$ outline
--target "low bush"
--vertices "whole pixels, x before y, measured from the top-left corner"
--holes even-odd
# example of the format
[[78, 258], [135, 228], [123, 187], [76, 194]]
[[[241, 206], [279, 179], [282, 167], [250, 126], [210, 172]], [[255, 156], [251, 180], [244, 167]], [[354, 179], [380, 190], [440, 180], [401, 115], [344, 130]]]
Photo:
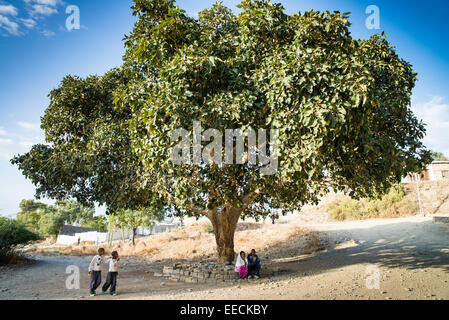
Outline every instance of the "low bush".
[[335, 201], [328, 206], [328, 211], [331, 219], [338, 221], [349, 220], [355, 220], [381, 218], [392, 218], [416, 214], [418, 211], [418, 206], [415, 201], [405, 195], [401, 184], [396, 184], [391, 188], [387, 194], [379, 198], [355, 200], [347, 196], [345, 196]]
[[0, 264], [7, 264], [14, 260], [14, 250], [16, 246], [26, 244], [32, 241], [35, 241], [40, 239], [38, 235], [28, 230], [25, 225], [18, 221], [1, 217], [0, 218]]

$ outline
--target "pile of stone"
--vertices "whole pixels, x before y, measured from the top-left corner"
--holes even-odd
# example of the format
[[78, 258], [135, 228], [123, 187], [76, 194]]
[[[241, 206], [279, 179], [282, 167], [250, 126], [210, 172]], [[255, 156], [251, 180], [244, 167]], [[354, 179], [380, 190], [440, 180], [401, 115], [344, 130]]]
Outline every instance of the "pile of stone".
[[[203, 263], [187, 264], [177, 263], [171, 266], [165, 266], [163, 269], [162, 274], [155, 273], [155, 276], [159, 276], [164, 277], [168, 280], [190, 283], [209, 283], [230, 282], [239, 281], [233, 265], [226, 265], [209, 262], [201, 262]], [[261, 276], [266, 276], [275, 275], [279, 272], [279, 268], [266, 267], [261, 270]]]
[[436, 215], [434, 216], [433, 217], [433, 221], [437, 223], [444, 223], [449, 224], [449, 215]]

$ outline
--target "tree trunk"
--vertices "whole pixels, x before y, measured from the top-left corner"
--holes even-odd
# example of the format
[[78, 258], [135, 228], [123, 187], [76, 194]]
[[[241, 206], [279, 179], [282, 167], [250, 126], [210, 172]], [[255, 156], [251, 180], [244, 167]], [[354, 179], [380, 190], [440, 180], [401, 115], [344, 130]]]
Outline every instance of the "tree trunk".
[[132, 231], [133, 232], [132, 237], [132, 243], [134, 247], [135, 244], [135, 237], [137, 229], [138, 228], [133, 228]]
[[230, 208], [228, 207], [223, 209], [221, 213], [214, 211], [208, 215], [213, 227], [216, 240], [217, 250], [218, 256], [220, 262], [228, 264], [232, 264], [235, 257], [234, 246], [234, 235], [237, 225], [240, 216], [242, 212], [242, 209], [236, 208]]

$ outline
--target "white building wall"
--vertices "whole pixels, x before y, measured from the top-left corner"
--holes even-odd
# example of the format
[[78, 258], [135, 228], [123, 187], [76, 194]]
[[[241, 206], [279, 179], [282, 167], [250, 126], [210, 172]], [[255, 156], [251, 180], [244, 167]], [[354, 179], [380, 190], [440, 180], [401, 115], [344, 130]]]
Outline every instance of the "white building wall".
[[72, 245], [77, 242], [77, 238], [75, 238], [75, 236], [62, 235], [58, 235], [56, 243], [59, 244], [68, 245]]
[[84, 233], [77, 233], [73, 236], [65, 235], [59, 235], [56, 242], [59, 244], [70, 245], [72, 245], [77, 244], [79, 237], [81, 242], [84, 241], [89, 241], [97, 243], [102, 243], [106, 242], [107, 233], [93, 232], [86, 232]]
[[430, 168], [429, 173], [431, 177], [431, 180], [442, 180], [449, 179], [448, 175], [449, 173], [449, 162], [442, 162], [438, 163], [430, 164]]

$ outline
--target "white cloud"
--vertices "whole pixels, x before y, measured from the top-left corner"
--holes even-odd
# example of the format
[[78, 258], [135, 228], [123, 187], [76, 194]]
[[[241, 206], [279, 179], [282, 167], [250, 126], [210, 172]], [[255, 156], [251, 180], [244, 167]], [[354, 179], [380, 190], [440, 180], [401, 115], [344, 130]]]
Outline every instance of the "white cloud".
[[18, 122], [17, 124], [21, 127], [28, 130], [38, 131], [40, 129], [40, 125], [35, 123], [23, 122]]
[[[5, 132], [4, 128], [0, 126], [0, 161], [4, 161], [8, 162], [16, 155], [25, 153], [29, 151], [33, 145], [44, 142], [45, 140], [42, 131], [41, 131], [39, 136], [35, 136], [35, 125], [28, 123], [24, 123], [26, 127], [30, 127], [34, 129], [28, 133], [30, 135], [25, 135], [9, 132]], [[2, 136], [2, 129], [4, 134]]]
[[412, 108], [414, 112], [427, 126], [427, 134], [423, 142], [430, 148], [435, 151], [442, 152], [449, 156], [449, 104], [444, 103], [445, 98], [438, 96], [433, 96], [428, 102], [415, 104]]
[[28, 10], [31, 16], [49, 16], [53, 14], [58, 13], [57, 6], [63, 3], [59, 0], [25, 0], [29, 7]]
[[18, 12], [18, 9], [12, 5], [8, 4], [9, 5], [0, 5], [0, 14], [4, 15], [8, 15], [17, 16]]
[[28, 140], [23, 140], [19, 139], [18, 141], [8, 138], [0, 138], [0, 160], [3, 160], [8, 162], [15, 156], [19, 154], [22, 154], [29, 151], [34, 144], [34, 143]]
[[31, 19], [20, 19], [20, 21], [21, 21], [23, 25], [29, 29], [31, 29], [35, 27], [36, 25], [36, 21], [30, 18]]
[[56, 9], [52, 7], [38, 4], [36, 4], [32, 6], [31, 16], [32, 15], [41, 15], [48, 16], [58, 12], [57, 9]]
[[61, 3], [61, 1], [57, 0], [25, 0], [26, 3], [35, 3], [43, 5], [52, 6], [54, 7]]
[[7, 31], [9, 33], [7, 34], [16, 35], [20, 35], [19, 29], [19, 25], [15, 22], [11, 20], [7, 17], [2, 15], [0, 15], [0, 29], [3, 29]]
[[55, 35], [55, 32], [48, 30], [44, 30], [40, 32], [46, 37], [51, 37]]
[[[58, 14], [59, 7], [66, 4], [61, 0], [24, 0], [26, 12], [28, 12], [28, 17], [24, 16], [18, 16], [19, 10], [14, 5], [8, 4], [1, 4], [4, 1], [0, 0], [0, 27], [0, 31], [6, 31], [6, 35], [22, 36], [27, 33], [27, 29], [35, 29], [46, 37], [50, 37], [56, 34], [52, 31], [47, 30], [43, 27], [39, 27], [38, 23], [42, 22], [45, 18], [54, 14]], [[5, 32], [0, 33], [5, 35]]]
[[0, 127], [0, 136], [6, 136], [7, 134], [7, 133], [4, 128], [5, 127]]

